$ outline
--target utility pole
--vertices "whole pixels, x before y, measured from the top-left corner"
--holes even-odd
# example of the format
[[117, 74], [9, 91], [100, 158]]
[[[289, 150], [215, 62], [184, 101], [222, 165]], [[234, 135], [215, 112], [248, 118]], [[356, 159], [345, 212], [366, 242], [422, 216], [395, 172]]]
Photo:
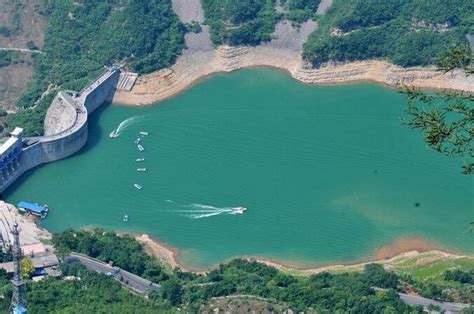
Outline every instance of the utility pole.
[[25, 289], [25, 282], [22, 277], [21, 270], [21, 259], [22, 255], [19, 236], [18, 223], [17, 225], [16, 221], [11, 232], [14, 238], [13, 249], [12, 248], [14, 270], [12, 282], [13, 286], [13, 292], [11, 304], [11, 312], [14, 314], [23, 314], [27, 312], [26, 306]]

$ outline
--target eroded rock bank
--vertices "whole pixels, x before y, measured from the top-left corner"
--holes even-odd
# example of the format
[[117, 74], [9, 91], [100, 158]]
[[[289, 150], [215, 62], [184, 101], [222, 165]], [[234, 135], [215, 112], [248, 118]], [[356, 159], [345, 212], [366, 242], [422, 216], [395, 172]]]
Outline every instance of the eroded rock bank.
[[[468, 77], [461, 71], [444, 74], [438, 71], [433, 67], [424, 67], [402, 68], [384, 61], [375, 60], [325, 66], [317, 69], [311, 67], [302, 60], [301, 53], [308, 36], [316, 29], [317, 23], [313, 21], [307, 21], [298, 28], [294, 27], [289, 21], [280, 21], [277, 25], [270, 42], [254, 47], [247, 46], [235, 47], [225, 46], [213, 47], [207, 25], [202, 25], [202, 30], [199, 34], [187, 33], [185, 39], [187, 48], [172, 67], [139, 77], [134, 89], [130, 92], [118, 91], [113, 99], [115, 103], [130, 105], [145, 105], [154, 103], [175, 95], [181, 92], [204, 77], [217, 73], [234, 71], [242, 68], [267, 66], [286, 70], [296, 79], [302, 82], [312, 84], [323, 84], [346, 83], [361, 81], [371, 81], [392, 86], [410, 85], [422, 88], [462, 90], [474, 93], [474, 76]], [[203, 23], [204, 16], [200, 0], [172, 0], [173, 8], [181, 20], [186, 23], [194, 20]], [[322, 1], [318, 13], [323, 14], [328, 8], [332, 1]]]

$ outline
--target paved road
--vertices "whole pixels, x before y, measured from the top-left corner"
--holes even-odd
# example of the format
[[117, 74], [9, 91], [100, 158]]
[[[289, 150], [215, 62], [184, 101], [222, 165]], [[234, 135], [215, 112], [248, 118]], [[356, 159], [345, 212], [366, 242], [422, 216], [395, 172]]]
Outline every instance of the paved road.
[[[422, 305], [426, 309], [430, 304], [438, 306], [443, 310], [444, 310], [446, 314], [451, 313], [457, 313], [464, 309], [469, 307], [469, 304], [456, 303], [448, 302], [442, 302], [417, 296], [410, 295], [402, 293], [398, 293], [401, 300], [410, 305]], [[373, 287], [374, 290], [386, 290], [381, 288]]]
[[421, 297], [415, 296], [399, 293], [400, 299], [406, 303], [412, 305], [422, 305], [426, 309], [430, 304], [435, 305], [440, 307], [440, 309], [445, 311], [445, 313], [457, 313], [464, 309], [469, 307], [469, 305], [465, 304], [446, 302], [442, 302], [434, 300]]
[[34, 53], [38, 53], [42, 54], [43, 52], [39, 50], [34, 50], [23, 48], [10, 48], [0, 47], [0, 51], [14, 51], [25, 52]]
[[159, 292], [160, 288], [160, 285], [152, 283], [150, 281], [119, 268], [110, 266], [107, 264], [84, 255], [76, 253], [72, 253], [64, 259], [66, 263], [71, 263], [78, 262], [80, 263], [90, 270], [96, 271], [111, 276], [118, 281], [119, 281], [124, 285], [134, 291], [141, 294], [145, 294], [149, 289]]

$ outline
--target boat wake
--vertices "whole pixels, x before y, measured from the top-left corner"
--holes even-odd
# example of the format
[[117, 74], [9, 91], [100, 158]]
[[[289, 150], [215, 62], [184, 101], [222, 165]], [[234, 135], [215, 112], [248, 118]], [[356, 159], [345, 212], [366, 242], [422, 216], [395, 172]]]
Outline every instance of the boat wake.
[[117, 128], [112, 131], [109, 136], [112, 138], [114, 138], [120, 136], [121, 132], [122, 132], [129, 127], [144, 120], [145, 116], [133, 116], [123, 121], [119, 124]]
[[[180, 206], [187, 209], [180, 209], [172, 210], [172, 212], [181, 213], [185, 214], [184, 216], [191, 219], [200, 219], [207, 218], [219, 215], [230, 215], [241, 214], [247, 209], [240, 207], [217, 207], [209, 205], [194, 203], [195, 204], [183, 205]], [[167, 203], [175, 203], [170, 200], [166, 200]]]

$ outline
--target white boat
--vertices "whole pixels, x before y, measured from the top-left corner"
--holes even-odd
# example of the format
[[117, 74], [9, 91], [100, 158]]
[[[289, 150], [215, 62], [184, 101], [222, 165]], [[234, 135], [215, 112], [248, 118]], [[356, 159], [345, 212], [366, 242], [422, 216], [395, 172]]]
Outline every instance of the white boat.
[[113, 130], [109, 135], [110, 138], [114, 138], [118, 137], [118, 133], [117, 135], [116, 130]]
[[231, 209], [235, 212], [234, 213], [238, 214], [242, 214], [248, 209], [244, 207], [235, 207]]
[[137, 146], [138, 150], [142, 152], [143, 150], [144, 152], [144, 147], [142, 145], [138, 144]]
[[124, 222], [128, 222], [128, 218], [129, 220], [128, 215], [124, 215], [123, 220]]
[[144, 168], [137, 168], [137, 171], [140, 172], [144, 172], [148, 169]]
[[136, 161], [138, 162], [142, 162], [146, 159], [144, 158], [137, 158]]
[[134, 187], [138, 189], [139, 190], [141, 190], [143, 187], [142, 186], [138, 184], [134, 184]]
[[135, 144], [139, 144], [141, 140], [141, 138], [137, 138], [134, 142]]
[[148, 136], [150, 134], [148, 132], [143, 131], [139, 132], [139, 133], [144, 136]]

